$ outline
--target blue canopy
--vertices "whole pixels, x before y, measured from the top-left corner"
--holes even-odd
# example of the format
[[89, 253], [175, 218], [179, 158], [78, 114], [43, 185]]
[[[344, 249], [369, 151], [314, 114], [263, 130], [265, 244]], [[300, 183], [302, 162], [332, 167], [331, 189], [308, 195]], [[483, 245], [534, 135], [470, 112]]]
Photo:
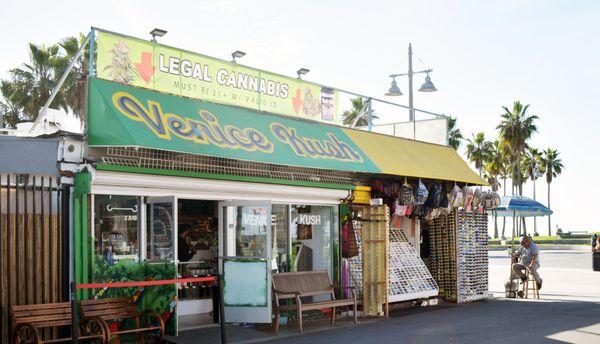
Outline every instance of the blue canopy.
[[500, 205], [495, 210], [498, 217], [530, 217], [551, 215], [553, 212], [542, 204], [529, 198], [518, 196], [502, 196]]

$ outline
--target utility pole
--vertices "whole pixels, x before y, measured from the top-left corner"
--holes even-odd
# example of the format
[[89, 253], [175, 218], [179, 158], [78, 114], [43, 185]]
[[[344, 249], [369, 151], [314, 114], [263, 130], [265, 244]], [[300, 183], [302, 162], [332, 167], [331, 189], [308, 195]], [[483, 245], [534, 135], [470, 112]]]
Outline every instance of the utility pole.
[[413, 77], [412, 56], [412, 45], [413, 44], [409, 43], [408, 54], [408, 65], [409, 93], [409, 121], [414, 122], [415, 120], [414, 112], [413, 99]]

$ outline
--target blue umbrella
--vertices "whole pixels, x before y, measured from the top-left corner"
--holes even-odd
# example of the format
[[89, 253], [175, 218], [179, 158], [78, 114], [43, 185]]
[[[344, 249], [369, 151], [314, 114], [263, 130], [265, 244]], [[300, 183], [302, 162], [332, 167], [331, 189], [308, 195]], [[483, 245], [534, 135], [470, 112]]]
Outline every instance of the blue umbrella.
[[495, 210], [498, 217], [530, 217], [551, 215], [553, 212], [542, 204], [529, 198], [518, 196], [502, 196], [500, 204]]
[[[493, 210], [500, 217], [511, 217], [515, 218], [522, 217], [530, 217], [551, 215], [553, 212], [548, 208], [542, 204], [532, 199], [520, 196], [516, 196], [503, 196], [499, 206]], [[511, 249], [514, 254], [514, 238], [515, 234], [514, 232], [515, 222], [513, 219], [513, 226], [511, 244]]]

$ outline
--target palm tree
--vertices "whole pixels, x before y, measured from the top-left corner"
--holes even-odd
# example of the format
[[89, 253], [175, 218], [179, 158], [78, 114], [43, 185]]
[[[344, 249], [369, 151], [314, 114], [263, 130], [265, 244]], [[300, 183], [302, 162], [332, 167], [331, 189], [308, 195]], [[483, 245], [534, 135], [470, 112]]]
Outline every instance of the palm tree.
[[[362, 110], [365, 108], [365, 103], [362, 97], [351, 98], [352, 110], [345, 110], [342, 115], [343, 119], [343, 125], [350, 126], [356, 121], [356, 125], [354, 126], [363, 126], [368, 125], [368, 118], [366, 118], [366, 112]], [[359, 115], [362, 117], [357, 120]]]
[[[505, 168], [504, 166], [503, 157], [499, 145], [499, 141], [497, 140], [491, 144], [489, 153], [486, 158], [484, 162], [485, 171], [486, 179], [491, 186], [492, 191], [497, 192], [500, 186], [499, 178], [501, 177]], [[498, 226], [496, 213], [494, 213], [494, 238], [498, 238]]]
[[448, 145], [452, 147], [456, 150], [460, 147], [463, 136], [460, 130], [456, 125], [457, 125], [457, 118], [450, 116], [448, 118]]
[[522, 157], [527, 146], [527, 142], [531, 137], [534, 132], [537, 132], [537, 128], [534, 122], [539, 117], [535, 115], [528, 115], [527, 112], [529, 105], [523, 105], [518, 101], [514, 101], [512, 110], [503, 105], [504, 112], [501, 116], [501, 122], [497, 127], [503, 144], [505, 144], [509, 153], [511, 163], [513, 180], [513, 187], [517, 187], [518, 194], [522, 196], [522, 189], [523, 179], [521, 175], [521, 170], [520, 165]]
[[537, 172], [539, 172], [539, 168], [541, 160], [541, 155], [540, 151], [536, 148], [531, 147], [527, 147], [527, 148], [523, 157], [522, 168], [522, 172], [525, 178], [525, 182], [528, 179], [534, 182], [537, 178]]
[[[84, 53], [80, 57], [73, 66], [73, 68], [66, 79], [58, 96], [61, 97], [61, 102], [70, 108], [77, 117], [84, 113], [86, 105], [85, 100], [85, 83], [88, 72], [89, 60], [89, 43], [85, 49]], [[59, 45], [65, 53], [65, 55], [57, 58], [55, 69], [55, 76], [59, 77], [63, 75], [71, 61], [77, 52], [85, 42], [86, 36], [80, 33], [78, 37], [68, 37], [61, 40]]]
[[[541, 160], [542, 164], [542, 170], [545, 174], [548, 187], [548, 207], [550, 210], [550, 186], [554, 178], [561, 174], [564, 167], [562, 161], [559, 157], [559, 153], [556, 149], [547, 148], [542, 154]], [[551, 218], [548, 214], [548, 235], [551, 235]]]
[[468, 158], [470, 162], [474, 163], [476, 168], [479, 172], [480, 178], [482, 175], [482, 171], [484, 164], [493, 148], [493, 144], [490, 142], [485, 140], [485, 134], [482, 132], [480, 132], [475, 135], [472, 135], [472, 138], [467, 139], [466, 153]]
[[[55, 69], [58, 66], [60, 46], [56, 45], [47, 46], [37, 45], [30, 43], [29, 48], [30, 61], [26, 63], [20, 68], [15, 68], [10, 71], [15, 89], [15, 91], [22, 103], [24, 120], [32, 120], [38, 115], [41, 109], [49, 97], [56, 84]], [[66, 108], [60, 97], [56, 97], [51, 106], [54, 107], [61, 107]]]
[[[533, 183], [533, 199], [536, 200], [536, 180], [538, 177], [540, 172], [541, 158], [541, 154], [538, 149], [532, 147], [528, 147], [524, 154], [523, 161], [523, 169], [522, 173], [525, 177], [525, 180], [530, 179]], [[537, 228], [536, 218], [534, 216], [534, 235], [538, 235]]]
[[[503, 188], [503, 196], [507, 196], [506, 189], [507, 191], [507, 180], [511, 173], [511, 169], [510, 156], [507, 146], [504, 142], [499, 139], [494, 142], [494, 143], [498, 156], [498, 161], [501, 168], [500, 177], [503, 182], [502, 190]], [[505, 238], [506, 222], [506, 217], [503, 217], [502, 234], [501, 238]]]
[[11, 128], [15, 128], [16, 124], [19, 122], [22, 111], [21, 100], [17, 98], [19, 96], [16, 92], [14, 85], [9, 81], [3, 79], [0, 83], [0, 128], [8, 127]]
[[[366, 107], [366, 103], [362, 97], [351, 98], [352, 110], [345, 110], [342, 115], [343, 119], [343, 125], [350, 126], [356, 121], [355, 127], [363, 127], [368, 125], [368, 113], [369, 112], [365, 111]], [[377, 116], [373, 115], [372, 118], [377, 120]], [[358, 115], [360, 118], [357, 119]]]

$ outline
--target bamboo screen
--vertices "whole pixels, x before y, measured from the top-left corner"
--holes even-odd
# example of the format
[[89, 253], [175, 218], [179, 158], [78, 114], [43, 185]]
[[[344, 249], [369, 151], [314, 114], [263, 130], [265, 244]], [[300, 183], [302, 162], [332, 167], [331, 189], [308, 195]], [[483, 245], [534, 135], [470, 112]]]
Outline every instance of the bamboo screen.
[[60, 190], [56, 184], [56, 178], [46, 176], [16, 175], [0, 175], [0, 265], [1, 343], [8, 343], [11, 330], [10, 305], [18, 305], [59, 302], [68, 298], [68, 271], [65, 258], [68, 254], [68, 243], [63, 219], [61, 215], [65, 207]]

